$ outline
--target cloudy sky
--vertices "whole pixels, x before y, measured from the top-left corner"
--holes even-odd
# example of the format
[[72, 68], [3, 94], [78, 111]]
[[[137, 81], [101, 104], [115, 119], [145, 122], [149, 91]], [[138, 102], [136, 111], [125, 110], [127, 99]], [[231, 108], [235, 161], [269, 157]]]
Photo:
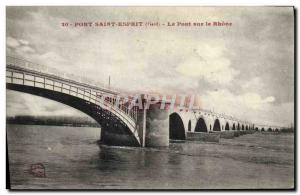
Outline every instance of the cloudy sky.
[[[288, 7], [159, 7], [152, 8], [134, 7], [128, 8], [122, 7], [7, 7], [7, 26], [6, 45], [7, 55], [15, 56], [75, 74], [87, 76], [106, 85], [110, 74], [113, 88], [137, 92], [152, 92], [164, 94], [196, 94], [202, 108], [209, 109], [258, 123], [278, 125], [289, 125], [293, 122], [294, 112], [294, 42], [293, 9]], [[58, 115], [65, 113], [72, 115], [82, 115], [80, 112], [58, 103], [42, 98], [7, 90], [7, 115], [26, 114]], [[61, 22], [103, 22], [106, 21], [124, 21], [159, 22], [163, 24], [170, 22], [232, 22], [232, 27], [170, 27], [166, 26], [154, 27], [94, 27], [88, 28], [62, 27]]]

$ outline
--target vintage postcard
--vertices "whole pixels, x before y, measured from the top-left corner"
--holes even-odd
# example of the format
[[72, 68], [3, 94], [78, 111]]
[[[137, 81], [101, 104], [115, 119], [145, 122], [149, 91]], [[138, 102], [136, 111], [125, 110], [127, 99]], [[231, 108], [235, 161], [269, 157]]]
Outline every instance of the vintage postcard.
[[50, 190], [65, 189], [128, 190], [186, 190], [245, 189], [249, 190], [270, 189], [284, 189], [293, 190], [295, 186], [295, 139], [294, 130], [295, 102], [294, 15], [294, 7], [263, 6], [251, 7], [224, 7], [220, 6], [202, 7], [193, 6], [187, 7], [47, 6], [6, 6], [6, 110], [7, 160], [7, 188], [15, 190], [33, 189]]

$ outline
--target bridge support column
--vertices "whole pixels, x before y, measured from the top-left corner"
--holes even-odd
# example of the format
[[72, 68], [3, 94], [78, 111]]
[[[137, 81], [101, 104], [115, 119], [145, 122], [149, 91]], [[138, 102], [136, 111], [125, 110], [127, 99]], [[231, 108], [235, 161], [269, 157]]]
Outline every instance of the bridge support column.
[[146, 122], [146, 130], [145, 143], [147, 147], [160, 147], [169, 146], [169, 111], [165, 109], [160, 109], [160, 103], [155, 104], [151, 105], [147, 111]]
[[[149, 108], [147, 109], [146, 110], [145, 106], [147, 102], [143, 97], [143, 106], [144, 104], [143, 110], [140, 110], [138, 119], [139, 133], [142, 146], [149, 147], [164, 147], [169, 146], [169, 110], [167, 109], [160, 109], [161, 103], [162, 102], [158, 102], [154, 104], [150, 104]], [[168, 103], [166, 103], [166, 108], [168, 105]]]

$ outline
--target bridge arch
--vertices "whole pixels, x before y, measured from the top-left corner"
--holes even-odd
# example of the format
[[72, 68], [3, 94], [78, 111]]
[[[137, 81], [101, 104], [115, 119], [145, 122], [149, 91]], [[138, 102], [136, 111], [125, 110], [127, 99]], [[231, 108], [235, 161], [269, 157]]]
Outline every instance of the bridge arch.
[[219, 119], [216, 119], [213, 126], [213, 131], [221, 131], [221, 127]]
[[205, 121], [202, 117], [200, 118], [199, 118], [196, 124], [195, 129], [194, 131], [197, 132], [208, 132], [207, 126]]
[[[139, 142], [127, 125], [122, 122], [118, 117], [106, 110], [97, 105], [77, 97], [72, 96], [52, 91], [40, 89], [35, 89], [31, 87], [24, 86], [20, 87], [12, 84], [7, 85], [7, 89], [13, 90], [30, 94], [38, 96], [59, 102], [69, 106], [78, 110], [88, 115], [96, 121], [101, 127], [101, 141], [108, 145], [135, 146], [139, 146]], [[116, 141], [116, 136], [112, 135], [119, 135]]]
[[[100, 99], [97, 95], [98, 91], [100, 93], [101, 89], [89, 85], [47, 74], [10, 65], [7, 65], [6, 86], [7, 89], [21, 92], [42, 97], [59, 102], [74, 108], [88, 115], [100, 124], [101, 128], [101, 141], [105, 144], [109, 145], [134, 146], [140, 146], [140, 139], [135, 128], [135, 121], [127, 114], [118, 108], [113, 108], [112, 103], [105, 100], [105, 103], [100, 101]], [[104, 92], [112, 96], [117, 94], [108, 90]]]
[[244, 130], [244, 125], [242, 123], [242, 130]]
[[232, 130], [236, 130], [235, 123], [233, 123], [232, 128]]
[[225, 130], [230, 130], [229, 125], [228, 121], [227, 123], [226, 121]]
[[238, 122], [237, 129], [238, 130], [240, 130], [240, 124]]
[[174, 112], [170, 115], [169, 116], [169, 138], [175, 140], [185, 140], [185, 133], [184, 124], [180, 115]]
[[191, 120], [189, 120], [188, 125], [188, 130], [190, 133], [191, 129]]
[[272, 132], [272, 128], [268, 128], [268, 132]]
[[265, 129], [263, 128], [261, 128], [261, 131], [265, 131]]

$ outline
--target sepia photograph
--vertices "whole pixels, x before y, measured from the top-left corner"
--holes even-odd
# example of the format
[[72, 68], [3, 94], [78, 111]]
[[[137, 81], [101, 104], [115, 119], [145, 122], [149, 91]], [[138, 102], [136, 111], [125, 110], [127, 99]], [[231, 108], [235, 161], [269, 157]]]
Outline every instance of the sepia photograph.
[[6, 6], [6, 33], [5, 37], [6, 69], [6, 178], [7, 188], [11, 190], [295, 190], [296, 175], [295, 170], [295, 103], [296, 70], [295, 59], [295, 8], [291, 6]]

